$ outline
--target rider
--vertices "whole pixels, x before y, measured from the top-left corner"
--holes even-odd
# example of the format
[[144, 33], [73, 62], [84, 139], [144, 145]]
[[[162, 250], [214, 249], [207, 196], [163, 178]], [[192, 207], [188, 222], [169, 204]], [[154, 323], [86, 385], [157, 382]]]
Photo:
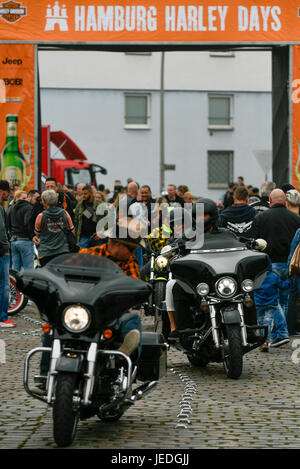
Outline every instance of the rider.
[[[135, 221], [131, 218], [117, 220], [116, 230], [112, 229], [106, 233], [108, 237], [107, 242], [99, 246], [88, 248], [83, 248], [78, 252], [81, 253], [101, 256], [110, 259], [118, 264], [125, 274], [134, 278], [140, 279], [140, 273], [137, 259], [135, 253], [136, 248], [145, 246], [142, 238], [133, 226]], [[138, 348], [138, 353], [141, 353], [141, 336], [142, 330], [140, 317], [136, 313], [128, 312], [121, 317], [119, 321], [120, 332], [122, 343], [118, 350], [129, 356]], [[120, 233], [121, 228], [126, 231], [126, 237], [121, 237]]]
[[[159, 226], [153, 229], [151, 233], [148, 236], [147, 241], [151, 251], [158, 255], [163, 247], [174, 242], [175, 230], [180, 233], [182, 232], [183, 216], [183, 208], [177, 207], [163, 206], [160, 215]], [[150, 276], [150, 266], [151, 262], [150, 260], [141, 268], [141, 276], [142, 280], [148, 281]]]
[[[168, 282], [166, 292], [166, 298], [167, 308], [170, 320], [171, 330], [169, 337], [172, 340], [178, 337], [178, 331], [190, 328], [193, 328], [193, 318], [189, 307], [193, 305], [193, 299], [187, 294], [183, 290], [177, 282], [174, 279]], [[222, 237], [222, 233], [224, 233], [224, 239], [230, 236], [234, 239], [237, 239], [235, 235], [227, 230], [217, 227], [218, 214], [218, 210], [215, 202], [210, 199], [204, 198], [197, 200], [193, 207], [193, 218], [196, 222], [196, 230], [201, 228], [197, 222], [197, 204], [199, 203], [203, 204], [204, 210], [204, 215], [202, 216], [204, 220], [204, 241], [208, 233], [219, 233]], [[247, 325], [257, 325], [256, 311], [255, 306], [253, 301], [253, 306], [249, 307], [245, 307], [245, 321]], [[255, 341], [257, 336], [253, 330], [249, 330], [248, 335], [249, 342]], [[181, 243], [180, 250], [183, 255], [187, 252], [185, 244]], [[240, 241], [244, 242], [244, 238], [238, 238]]]
[[[191, 231], [193, 226], [192, 215], [190, 211], [182, 207], [168, 207], [168, 216], [170, 229], [169, 230], [169, 237], [166, 238], [166, 242], [162, 243], [165, 245], [180, 245], [184, 246], [186, 242], [192, 238], [193, 232]], [[143, 267], [141, 274], [142, 279], [146, 280], [149, 275], [150, 269], [150, 262]], [[169, 319], [171, 327], [171, 331], [176, 328], [173, 315], [171, 310], [167, 308], [168, 314]], [[168, 280], [167, 285], [167, 290], [171, 291], [174, 284], [176, 280]], [[167, 306], [168, 306], [168, 300], [166, 296], [166, 302]], [[167, 222], [165, 221], [165, 227]]]

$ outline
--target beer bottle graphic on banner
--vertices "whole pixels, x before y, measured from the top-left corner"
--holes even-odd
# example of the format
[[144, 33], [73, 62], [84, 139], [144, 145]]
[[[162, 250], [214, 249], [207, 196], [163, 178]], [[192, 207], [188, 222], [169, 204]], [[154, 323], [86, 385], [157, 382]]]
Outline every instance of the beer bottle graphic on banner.
[[1, 158], [1, 169], [2, 179], [8, 179], [14, 184], [21, 186], [23, 185], [24, 173], [26, 169], [26, 164], [24, 158], [22, 154], [19, 150], [18, 133], [18, 114], [6, 114], [6, 126], [7, 130], [6, 135], [6, 143], [2, 151]]

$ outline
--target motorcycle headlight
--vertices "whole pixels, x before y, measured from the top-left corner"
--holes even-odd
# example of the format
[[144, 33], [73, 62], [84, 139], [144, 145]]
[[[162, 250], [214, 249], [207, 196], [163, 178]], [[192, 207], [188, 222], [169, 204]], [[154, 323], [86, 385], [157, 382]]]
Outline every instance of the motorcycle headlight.
[[250, 292], [254, 290], [253, 289], [254, 285], [252, 280], [250, 279], [245, 279], [241, 284], [241, 286], [242, 290], [246, 292]]
[[237, 289], [237, 285], [235, 280], [229, 277], [223, 277], [216, 282], [216, 290], [217, 292], [221, 297], [228, 298], [234, 295]]
[[168, 264], [168, 262], [169, 262], [167, 258], [161, 255], [159, 255], [156, 260], [156, 264], [159, 269], [161, 269], [165, 268]]
[[64, 310], [63, 317], [63, 323], [66, 328], [71, 332], [79, 333], [85, 330], [89, 326], [90, 322], [90, 314], [88, 310], [82, 306], [78, 305], [73, 305], [68, 307]]
[[197, 292], [200, 296], [207, 296], [209, 292], [209, 285], [205, 283], [199, 283], [196, 288]]

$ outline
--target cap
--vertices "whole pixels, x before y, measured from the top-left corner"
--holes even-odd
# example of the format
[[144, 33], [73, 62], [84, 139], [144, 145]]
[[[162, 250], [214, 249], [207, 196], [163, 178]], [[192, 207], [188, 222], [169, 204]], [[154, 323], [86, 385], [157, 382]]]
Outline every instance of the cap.
[[7, 191], [9, 192], [10, 190], [10, 186], [7, 180], [0, 180], [0, 190]]
[[286, 191], [295, 190], [295, 187], [292, 185], [288, 183], [284, 184], [279, 188], [284, 192], [286, 193], [288, 192]]
[[[136, 224], [134, 219], [128, 218], [124, 218], [118, 220], [117, 224], [112, 228], [108, 230], [104, 233], [108, 238], [115, 240], [130, 247], [135, 248], [142, 247], [146, 247], [146, 244], [144, 240], [141, 235], [141, 232], [137, 229]], [[139, 224], [138, 220], [136, 219], [137, 223]]]

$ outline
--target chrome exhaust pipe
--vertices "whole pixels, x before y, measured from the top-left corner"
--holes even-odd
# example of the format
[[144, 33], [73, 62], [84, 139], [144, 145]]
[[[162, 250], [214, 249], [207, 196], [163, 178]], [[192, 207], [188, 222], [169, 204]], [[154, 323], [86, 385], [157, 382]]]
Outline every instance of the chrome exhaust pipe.
[[156, 381], [151, 381], [151, 382], [143, 384], [134, 390], [132, 395], [130, 400], [134, 402], [141, 399], [152, 390], [156, 386], [158, 382]]
[[217, 349], [220, 348], [220, 343], [218, 329], [216, 319], [216, 310], [214, 306], [213, 305], [209, 305], [210, 316], [212, 328], [212, 334], [214, 342], [215, 345]]

